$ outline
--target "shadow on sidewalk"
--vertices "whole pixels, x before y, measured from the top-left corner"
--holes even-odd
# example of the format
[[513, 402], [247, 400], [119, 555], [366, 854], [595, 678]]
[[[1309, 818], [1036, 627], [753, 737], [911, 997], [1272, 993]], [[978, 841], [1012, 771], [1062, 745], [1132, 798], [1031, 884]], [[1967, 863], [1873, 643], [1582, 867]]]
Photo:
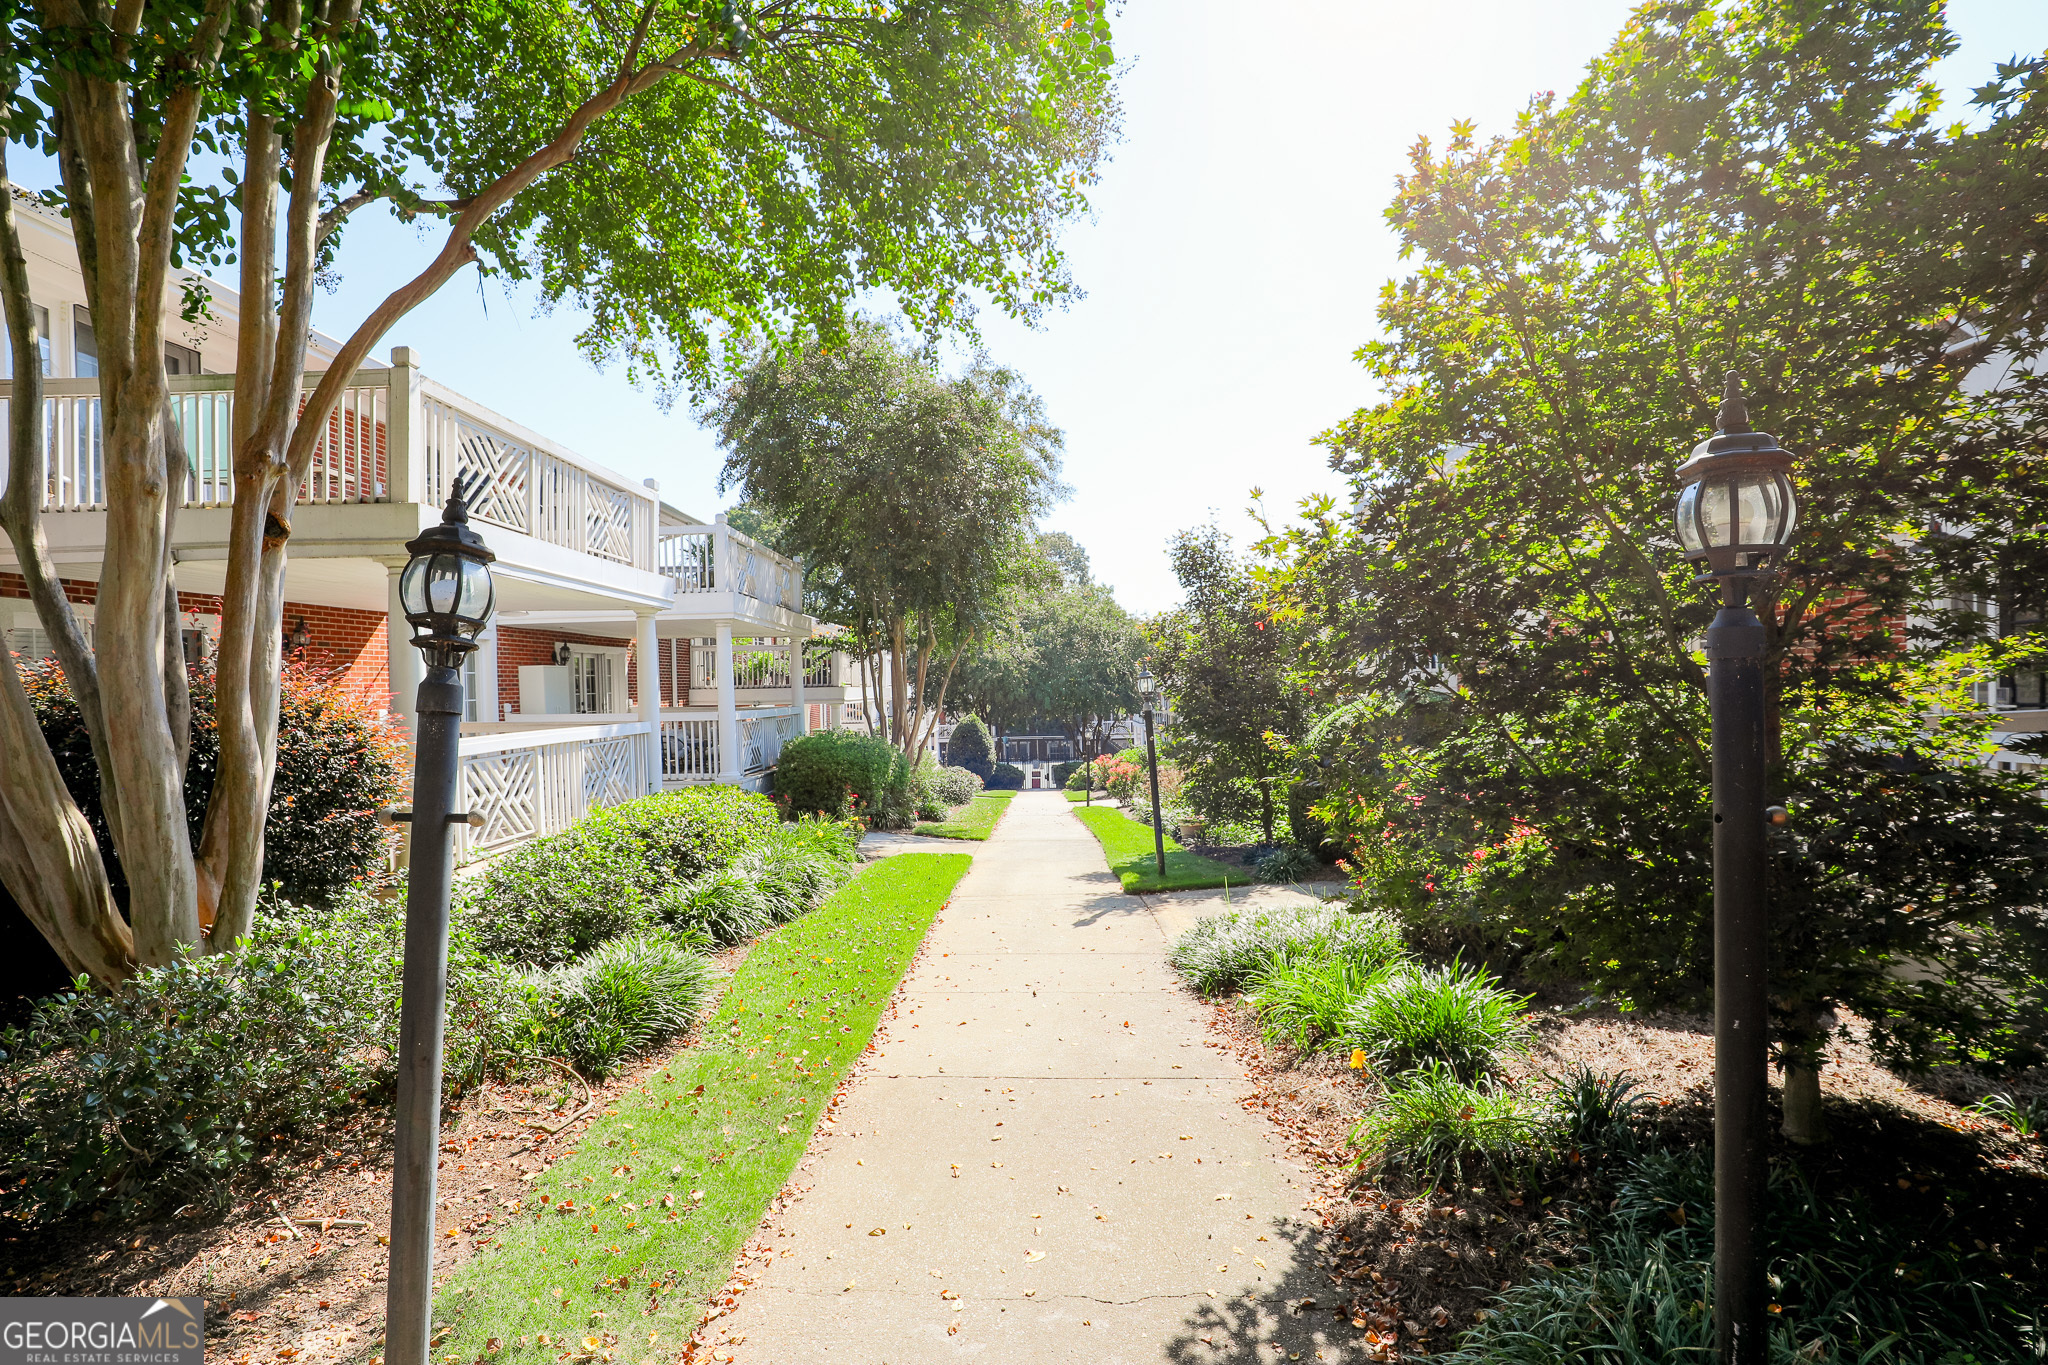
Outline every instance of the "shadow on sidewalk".
[[[1182, 1331], [1166, 1343], [1165, 1359], [1187, 1365], [1267, 1365], [1294, 1357], [1327, 1365], [1376, 1358], [1364, 1345], [1364, 1333], [1350, 1326], [1348, 1305], [1322, 1268], [1317, 1245], [1318, 1230], [1310, 1224], [1289, 1220], [1267, 1227], [1268, 1242], [1244, 1250], [1281, 1269], [1278, 1279], [1269, 1279], [1250, 1292], [1206, 1301], [1188, 1318]], [[1240, 1256], [1230, 1253], [1231, 1278], [1235, 1280]], [[1217, 1253], [1221, 1264], [1228, 1247]]]

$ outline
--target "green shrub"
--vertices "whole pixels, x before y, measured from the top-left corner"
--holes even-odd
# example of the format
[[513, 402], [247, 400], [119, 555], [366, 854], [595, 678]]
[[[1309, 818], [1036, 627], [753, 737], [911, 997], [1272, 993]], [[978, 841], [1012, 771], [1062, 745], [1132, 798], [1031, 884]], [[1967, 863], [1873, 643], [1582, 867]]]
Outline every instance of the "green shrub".
[[654, 903], [673, 887], [729, 865], [777, 827], [775, 807], [767, 798], [731, 787], [707, 785], [655, 795], [587, 813], [568, 830], [530, 842], [503, 857], [482, 877], [464, 885], [457, 912], [486, 953], [526, 967], [551, 967], [571, 960], [612, 938], [651, 927], [657, 920]]
[[1383, 981], [1391, 967], [1386, 961], [1367, 962], [1349, 954], [1297, 958], [1291, 961], [1276, 959], [1272, 969], [1258, 976], [1249, 995], [1268, 1041], [1285, 1038], [1303, 1051], [1338, 1040], [1344, 1032], [1347, 1016], [1360, 996]]
[[1021, 767], [1007, 763], [1000, 763], [995, 765], [991, 774], [986, 780], [986, 787], [990, 790], [1019, 790], [1024, 786], [1025, 774]]
[[1169, 961], [1204, 995], [1242, 988], [1256, 976], [1288, 961], [1342, 956], [1374, 968], [1401, 960], [1404, 954], [1399, 928], [1386, 916], [1320, 907], [1229, 911], [1203, 919], [1177, 939], [1169, 950]]
[[1342, 846], [1334, 841], [1327, 825], [1313, 814], [1312, 805], [1325, 794], [1320, 784], [1296, 783], [1288, 787], [1286, 816], [1288, 831], [1294, 844], [1324, 864], [1334, 863], [1342, 854]]
[[1382, 1077], [1439, 1062], [1465, 1083], [1494, 1071], [1503, 1055], [1526, 1050], [1531, 1030], [1522, 1017], [1529, 1001], [1499, 988], [1496, 979], [1481, 969], [1455, 961], [1444, 967], [1411, 967], [1392, 975], [1357, 999], [1344, 1032], [1364, 1050]]
[[621, 1062], [641, 1055], [690, 1029], [713, 995], [717, 973], [702, 950], [710, 945], [706, 937], [644, 931], [611, 940], [568, 964], [531, 979], [530, 1023], [522, 1042], [540, 1055], [564, 1058], [590, 1079], [610, 1075]]
[[[308, 1130], [386, 1093], [395, 1072], [403, 910], [358, 893], [316, 911], [270, 906], [241, 950], [140, 971], [117, 996], [81, 988], [41, 1000], [29, 1024], [0, 1041], [0, 1211], [26, 1225], [44, 1224], [87, 1213], [119, 1222], [216, 1197], [232, 1178]], [[511, 971], [485, 959], [459, 934], [450, 951], [446, 1085], [457, 1092], [492, 1066], [519, 1015], [520, 991]]]
[[1487, 1176], [1504, 1186], [1520, 1182], [1533, 1170], [1546, 1143], [1551, 1117], [1545, 1105], [1508, 1086], [1471, 1085], [1442, 1063], [1432, 1060], [1392, 1080], [1349, 1137], [1362, 1167], [1377, 1172], [1398, 1171], [1430, 1186], [1461, 1184]]
[[1091, 781], [1100, 781], [1100, 764], [1083, 762], [1072, 766], [1066, 777], [1059, 782], [1063, 789], [1071, 791], [1085, 791], [1090, 790]]
[[956, 722], [947, 742], [948, 765], [966, 769], [987, 783], [991, 777], [995, 766], [995, 751], [992, 737], [986, 725], [977, 716], [967, 715]]
[[[281, 668], [277, 759], [265, 832], [263, 879], [292, 903], [325, 903], [383, 864], [397, 836], [376, 820], [375, 811], [400, 796], [405, 765], [405, 731], [379, 712], [366, 694], [349, 689], [332, 663], [294, 657]], [[98, 771], [78, 708], [55, 661], [24, 666], [21, 673], [38, 721], [67, 786], [93, 830], [115, 888], [125, 892], [125, 879], [113, 850], [100, 796]], [[191, 703], [191, 736], [184, 788], [190, 838], [196, 850], [218, 765], [218, 730], [214, 718], [214, 673], [210, 664], [188, 669]]]
[[1067, 761], [1053, 764], [1051, 771], [1051, 779], [1055, 787], [1064, 788], [1074, 779], [1076, 774], [1085, 774], [1084, 770], [1087, 765], [1080, 761]]
[[[1889, 1217], [1862, 1198], [1821, 1197], [1788, 1166], [1773, 1163], [1763, 1229], [1773, 1302], [1767, 1356], [1774, 1365], [1954, 1365], [2043, 1359], [2048, 1349], [2039, 1305], [2024, 1302], [1989, 1256], [1960, 1249], [1970, 1242], [1955, 1229]], [[1713, 1193], [1709, 1152], [1644, 1156], [1622, 1183], [1608, 1229], [1593, 1241], [1588, 1261], [1505, 1291], [1445, 1359], [1461, 1365], [1542, 1365], [1581, 1360], [1610, 1365], [1650, 1365], [1715, 1359], [1712, 1289]]]
[[1255, 871], [1256, 880], [1266, 883], [1294, 883], [1317, 872], [1321, 865], [1315, 857], [1302, 848], [1286, 846], [1276, 849], [1258, 862]]
[[966, 803], [984, 790], [985, 784], [979, 776], [965, 768], [956, 765], [936, 768], [933, 780], [933, 793], [943, 805], [950, 807]]
[[905, 824], [912, 801], [912, 771], [908, 760], [894, 745], [876, 736], [829, 730], [798, 737], [784, 746], [774, 774], [776, 802], [791, 816], [810, 814], [836, 819], [859, 817], [882, 829]]

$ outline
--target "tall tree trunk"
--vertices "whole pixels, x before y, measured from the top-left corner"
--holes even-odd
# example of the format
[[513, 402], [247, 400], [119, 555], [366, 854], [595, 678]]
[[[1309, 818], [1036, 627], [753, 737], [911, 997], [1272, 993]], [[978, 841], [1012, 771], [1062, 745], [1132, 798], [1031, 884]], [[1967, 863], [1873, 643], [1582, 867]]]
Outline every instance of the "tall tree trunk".
[[0, 881], [74, 975], [85, 974], [104, 986], [118, 983], [131, 976], [136, 966], [133, 935], [112, 900], [102, 859], [90, 827], [71, 797], [40, 730], [11, 655], [0, 662], [0, 756], [5, 758], [5, 780], [0, 782]]
[[901, 748], [905, 741], [907, 720], [907, 683], [904, 654], [907, 647], [907, 623], [901, 615], [891, 615], [888, 625], [891, 648], [890, 676], [891, 740]]
[[178, 756], [164, 688], [164, 581], [169, 571], [168, 506], [173, 493], [165, 473], [162, 303], [172, 242], [171, 219], [199, 91], [181, 92], [166, 108], [161, 153], [145, 174], [137, 152], [126, 84], [79, 71], [66, 82], [64, 98], [78, 152], [92, 186], [93, 263], [89, 278], [100, 370], [106, 542], [96, 613], [96, 649], [112, 777], [122, 813], [117, 846], [131, 890], [129, 909], [137, 958], [143, 965], [162, 965], [199, 940], [199, 923]]

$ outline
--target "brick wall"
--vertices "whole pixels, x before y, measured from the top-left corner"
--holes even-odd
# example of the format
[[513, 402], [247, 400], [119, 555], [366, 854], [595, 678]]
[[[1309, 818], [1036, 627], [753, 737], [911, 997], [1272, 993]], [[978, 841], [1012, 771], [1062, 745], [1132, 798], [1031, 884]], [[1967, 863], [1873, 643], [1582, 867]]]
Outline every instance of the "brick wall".
[[[383, 612], [286, 601], [283, 613], [283, 627], [287, 637], [303, 618], [309, 634], [308, 659], [338, 668], [346, 688], [380, 706], [389, 706], [388, 650]], [[221, 612], [221, 599], [214, 595], [180, 591], [177, 598], [180, 612], [218, 618]], [[60, 579], [70, 601], [81, 606], [96, 605], [97, 584], [91, 581]], [[18, 573], [0, 572], [0, 598], [27, 599], [26, 581]]]

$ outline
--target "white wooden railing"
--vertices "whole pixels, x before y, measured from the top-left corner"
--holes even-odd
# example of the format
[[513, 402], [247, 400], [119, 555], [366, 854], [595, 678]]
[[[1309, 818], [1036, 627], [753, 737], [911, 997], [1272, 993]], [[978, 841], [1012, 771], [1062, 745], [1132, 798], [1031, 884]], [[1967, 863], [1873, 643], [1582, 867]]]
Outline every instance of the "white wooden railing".
[[760, 708], [741, 715], [738, 724], [743, 773], [752, 774], [766, 771], [777, 763], [784, 744], [798, 735], [800, 719], [793, 709], [776, 709]]
[[659, 571], [677, 582], [678, 607], [686, 607], [690, 593], [732, 592], [795, 611], [802, 606], [802, 575], [799, 565], [752, 540], [720, 520], [709, 526], [666, 529], [661, 535], [658, 558]]
[[[733, 654], [734, 683], [736, 688], [787, 689], [791, 686], [788, 642], [772, 645], [735, 644]], [[806, 642], [805, 686], [833, 687], [843, 682], [845, 655], [826, 641], [814, 639]], [[716, 644], [692, 643], [689, 685], [694, 691], [715, 688]]]
[[668, 786], [759, 775], [775, 765], [785, 743], [799, 732], [800, 718], [792, 707], [742, 709], [736, 717], [740, 764], [736, 772], [723, 762], [722, 723], [715, 709], [665, 709], [661, 714], [662, 777]]
[[484, 816], [482, 827], [454, 826], [458, 862], [564, 829], [589, 810], [634, 799], [650, 790], [650, 775], [645, 771], [647, 723], [595, 725], [463, 737], [459, 742], [458, 809]]
[[664, 782], [671, 784], [707, 782], [715, 781], [725, 774], [720, 759], [720, 719], [715, 712], [666, 715], [661, 720], [661, 750]]
[[[657, 569], [658, 496], [420, 375], [407, 350], [398, 348], [391, 368], [358, 370], [344, 389], [317, 446], [307, 478], [296, 492], [301, 505], [405, 501], [439, 507], [459, 474], [479, 483], [471, 517], [562, 547], [652, 572]], [[43, 512], [103, 511], [107, 505], [99, 380], [45, 378], [45, 434], [40, 476]], [[230, 506], [234, 495], [234, 375], [169, 376], [169, 403], [187, 454], [186, 507]], [[0, 380], [0, 487], [4, 487], [12, 383]], [[309, 372], [301, 385], [309, 393], [323, 376]], [[726, 582], [743, 576], [736, 566], [725, 573]]]

